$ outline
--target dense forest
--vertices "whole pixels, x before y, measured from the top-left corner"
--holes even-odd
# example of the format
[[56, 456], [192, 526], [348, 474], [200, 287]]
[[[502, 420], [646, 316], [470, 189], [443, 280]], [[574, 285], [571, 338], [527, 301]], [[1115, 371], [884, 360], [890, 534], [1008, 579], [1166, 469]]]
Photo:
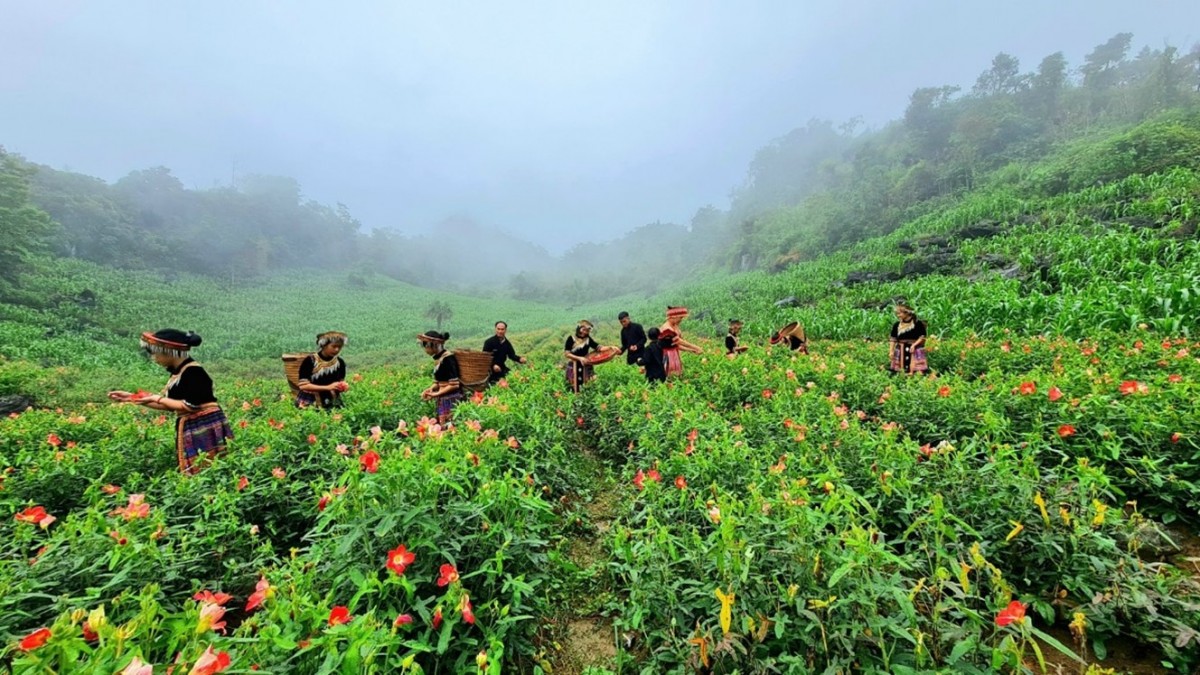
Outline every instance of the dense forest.
[[[405, 236], [387, 227], [366, 228], [341, 204], [330, 206], [306, 198], [298, 181], [284, 176], [247, 175], [228, 186], [189, 190], [166, 166], [134, 171], [114, 183], [37, 164], [0, 149], [0, 209], [10, 233], [4, 261], [4, 283], [11, 283], [21, 257], [42, 252], [126, 268], [193, 272], [242, 283], [277, 270], [317, 268], [353, 272], [365, 266], [399, 280], [431, 287], [532, 300], [578, 303], [640, 290], [650, 295], [667, 284], [706, 270], [777, 269], [893, 230], [903, 223], [935, 210], [949, 198], [975, 189], [1009, 189], [1032, 195], [1047, 195], [1162, 167], [1200, 165], [1200, 126], [1195, 109], [1200, 99], [1200, 46], [1186, 53], [1173, 46], [1145, 47], [1130, 57], [1134, 36], [1124, 32], [1095, 47], [1076, 68], [1060, 51], [1045, 57], [1032, 71], [1024, 71], [1015, 56], [999, 53], [968, 90], [958, 86], [927, 86], [914, 91], [902, 118], [876, 130], [862, 130], [860, 121], [811, 120], [757, 151], [743, 184], [733, 190], [728, 211], [704, 205], [687, 224], [655, 223], [640, 226], [615, 241], [583, 243], [556, 257], [537, 245], [464, 218], [448, 218], [425, 236]], [[1126, 132], [1096, 146], [1089, 139], [1116, 130]]]

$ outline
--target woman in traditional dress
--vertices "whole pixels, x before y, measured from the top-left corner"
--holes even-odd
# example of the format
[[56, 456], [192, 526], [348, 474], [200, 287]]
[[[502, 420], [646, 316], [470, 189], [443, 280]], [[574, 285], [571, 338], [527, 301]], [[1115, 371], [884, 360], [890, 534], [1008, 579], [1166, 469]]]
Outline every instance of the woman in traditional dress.
[[726, 355], [729, 357], [733, 357], [748, 350], [748, 347], [740, 345], [740, 333], [744, 323], [738, 319], [730, 319], [728, 333], [725, 339]]
[[924, 346], [926, 341], [927, 329], [925, 323], [918, 318], [912, 308], [904, 304], [897, 304], [895, 308], [896, 321], [893, 325], [890, 333], [889, 342], [890, 363], [888, 368], [894, 373], [928, 373], [928, 365]]
[[804, 326], [798, 322], [792, 322], [775, 333], [770, 339], [770, 344], [778, 344], [786, 341], [790, 350], [806, 354], [808, 353], [806, 336]]
[[680, 323], [688, 314], [687, 308], [667, 306], [666, 321], [660, 328], [660, 341], [668, 341], [669, 346], [665, 346], [663, 350], [668, 380], [682, 375], [683, 369], [680, 351], [686, 351], [697, 354], [703, 353], [700, 348], [684, 339], [680, 327]]
[[342, 404], [341, 393], [350, 388], [346, 382], [346, 364], [339, 355], [347, 341], [347, 336], [343, 333], [335, 331], [328, 331], [317, 336], [318, 351], [303, 360], [298, 373], [298, 392], [295, 405], [300, 408], [313, 407], [324, 409], [338, 407]]
[[227, 441], [233, 438], [231, 427], [214, 394], [213, 382], [204, 369], [190, 357], [190, 349], [201, 345], [201, 337], [191, 332], [186, 333], [173, 329], [166, 329], [151, 333], [142, 333], [141, 346], [157, 364], [165, 368], [171, 375], [162, 394], [153, 394], [140, 391], [136, 394], [124, 391], [110, 391], [108, 397], [113, 401], [134, 403], [157, 410], [177, 413], [176, 434], [176, 453], [180, 470], [186, 474], [195, 474], [225, 450]]
[[593, 351], [598, 351], [602, 348], [591, 336], [593, 325], [589, 320], [580, 320], [573, 334], [566, 337], [564, 348], [564, 355], [567, 360], [565, 368], [565, 374], [568, 385], [574, 393], [578, 393], [582, 385], [594, 378], [594, 368], [587, 358], [588, 354]]
[[421, 346], [435, 361], [433, 373], [434, 384], [422, 392], [423, 400], [437, 400], [436, 414], [439, 424], [446, 425], [451, 421], [454, 408], [463, 398], [458, 360], [454, 355], [445, 349], [445, 343], [449, 338], [450, 334], [431, 330], [421, 334], [417, 338]]

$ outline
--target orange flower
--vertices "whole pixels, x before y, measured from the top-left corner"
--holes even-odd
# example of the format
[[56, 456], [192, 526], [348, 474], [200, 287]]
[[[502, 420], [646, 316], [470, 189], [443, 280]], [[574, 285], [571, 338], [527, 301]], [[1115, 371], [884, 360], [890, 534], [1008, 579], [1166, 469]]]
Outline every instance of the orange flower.
[[938, 389], [938, 396], [945, 398], [951, 396], [951, 387], [944, 385]]
[[459, 574], [454, 566], [450, 564], [442, 564], [440, 568], [440, 574], [437, 583], [437, 587], [445, 587], [460, 580]]
[[43, 646], [51, 638], [51, 631], [47, 628], [39, 628], [21, 640], [18, 645], [19, 649], [26, 652], [34, 650]]
[[145, 494], [131, 494], [128, 499], [128, 504], [123, 507], [119, 507], [112, 512], [113, 515], [120, 515], [126, 520], [140, 519], [148, 517], [150, 510], [150, 506], [144, 502]]
[[210, 629], [224, 633], [225, 623], [222, 619], [225, 613], [225, 609], [216, 603], [210, 602], [205, 602], [200, 605], [199, 618], [196, 630], [197, 635], [204, 633]]
[[56, 517], [48, 514], [43, 506], [38, 505], [27, 508], [14, 516], [14, 520], [33, 524], [37, 524], [40, 528], [45, 529], [51, 524], [56, 521]]
[[311, 445], [315, 445], [318, 441], [318, 437], [314, 434], [309, 434], [307, 437], [307, 442]]
[[996, 625], [1002, 627], [1015, 623], [1021, 624], [1025, 619], [1026, 604], [1014, 600], [1004, 609], [999, 612], [995, 619]]
[[362, 470], [371, 473], [377, 473], [378, 471], [380, 456], [375, 450], [369, 450], [360, 457], [360, 465]]
[[687, 483], [684, 476], [681, 475], [676, 477], [674, 483], [677, 488], [684, 491], [687, 487]]
[[1056, 402], [1063, 397], [1063, 393], [1058, 387], [1054, 386], [1049, 390], [1047, 395], [1049, 400], [1052, 402]]
[[1064, 439], [1074, 435], [1076, 432], [1075, 426], [1068, 424], [1064, 424], [1058, 427], [1057, 432], [1060, 437]]
[[249, 596], [245, 609], [246, 612], [250, 612], [262, 605], [266, 598], [273, 594], [273, 589], [269, 584], [265, 577], [261, 577], [259, 582], [257, 582], [255, 592]]
[[415, 554], [407, 550], [406, 545], [402, 544], [395, 549], [389, 551], [386, 567], [398, 575], [402, 575], [405, 573], [407, 566], [413, 563], [415, 559]]
[[199, 602], [206, 603], [211, 603], [223, 606], [230, 602], [233, 598], [228, 594], [219, 592], [215, 593], [208, 590], [202, 590], [194, 595], [193, 599]]
[[228, 668], [231, 663], [231, 658], [227, 652], [214, 652], [210, 645], [197, 662], [189, 672], [189, 675], [214, 675]]
[[1031, 395], [1036, 393], [1037, 387], [1036, 383], [1031, 381], [1024, 381], [1019, 386], [1018, 390], [1021, 395]]
[[122, 490], [119, 486], [112, 484], [107, 484], [100, 489], [105, 494], [109, 495], [113, 495], [118, 493]]
[[350, 614], [346, 606], [334, 606], [331, 611], [328, 620], [328, 625], [331, 627], [348, 623], [354, 618]]
[[49, 433], [46, 439], [47, 443], [54, 447], [59, 447], [62, 443], [62, 442], [58, 435], [54, 433]]
[[1140, 394], [1144, 394], [1148, 393], [1149, 389], [1147, 385], [1141, 382], [1131, 380], [1129, 381], [1125, 381], [1120, 385], [1119, 390], [1122, 395]]
[[236, 488], [238, 492], [244, 490], [249, 484], [248, 478], [244, 475], [239, 478]]

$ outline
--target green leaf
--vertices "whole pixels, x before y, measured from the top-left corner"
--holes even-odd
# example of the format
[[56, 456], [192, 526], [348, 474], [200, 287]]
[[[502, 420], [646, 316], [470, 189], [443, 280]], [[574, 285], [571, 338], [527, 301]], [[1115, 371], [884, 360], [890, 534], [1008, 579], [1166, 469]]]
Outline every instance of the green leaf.
[[978, 637], [972, 634], [968, 639], [958, 642], [953, 649], [946, 661], [946, 665], [953, 665], [965, 655], [977, 647], [978, 641]]

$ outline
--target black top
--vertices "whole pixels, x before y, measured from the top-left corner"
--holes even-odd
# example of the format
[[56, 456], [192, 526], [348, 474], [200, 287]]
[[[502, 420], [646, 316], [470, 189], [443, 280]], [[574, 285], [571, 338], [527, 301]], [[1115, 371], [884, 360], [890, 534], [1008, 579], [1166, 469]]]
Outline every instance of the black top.
[[[647, 337], [641, 324], [630, 322], [629, 325], [622, 328], [620, 333], [621, 343], [621, 352], [626, 354], [627, 364], [635, 364], [641, 351], [644, 349]], [[637, 350], [629, 351], [631, 346], [636, 346]]]
[[[333, 361], [323, 361], [324, 367], [318, 368], [318, 360], [321, 358], [317, 352], [302, 361], [298, 375], [298, 379], [301, 384], [307, 383], [322, 386], [326, 386], [346, 379], [346, 365], [340, 356], [335, 357]], [[340, 397], [339, 392], [321, 391], [319, 392], [304, 392], [320, 398], [322, 407], [332, 407]]]
[[789, 346], [792, 351], [801, 349], [804, 345], [805, 341], [794, 335], [788, 335]]
[[725, 345], [728, 353], [730, 354], [735, 353], [738, 346], [738, 337], [729, 332], [725, 339]]
[[167, 384], [166, 393], [167, 398], [183, 401], [189, 409], [196, 410], [206, 404], [217, 402], [214, 392], [213, 382], [204, 369], [190, 358], [188, 358], [180, 364], [179, 369], [169, 369], [172, 375]]
[[640, 362], [645, 368], [645, 374], [648, 381], [666, 381], [666, 375], [665, 363], [661, 343], [661, 341], [652, 341], [646, 347]]
[[576, 356], [586, 356], [591, 351], [599, 351], [599, 345], [594, 339], [589, 336], [585, 339], [578, 339], [573, 334], [566, 338], [564, 350]]
[[437, 362], [433, 374], [435, 381], [446, 383], [458, 382], [460, 377], [459, 365], [455, 356], [451, 352], [443, 351], [439, 355], [434, 357]]
[[920, 338], [927, 336], [927, 329], [925, 323], [920, 320], [916, 320], [911, 328], [903, 333], [899, 332], [900, 323], [896, 322], [893, 324], [890, 335], [892, 339], [914, 341]]
[[506, 339], [502, 341], [498, 336], [494, 335], [485, 340], [481, 351], [491, 352], [493, 356], [493, 365], [500, 366], [500, 374], [492, 373], [494, 375], [503, 376], [510, 372], [506, 361], [511, 358], [515, 362], [519, 362], [520, 358], [516, 353], [512, 343]]

